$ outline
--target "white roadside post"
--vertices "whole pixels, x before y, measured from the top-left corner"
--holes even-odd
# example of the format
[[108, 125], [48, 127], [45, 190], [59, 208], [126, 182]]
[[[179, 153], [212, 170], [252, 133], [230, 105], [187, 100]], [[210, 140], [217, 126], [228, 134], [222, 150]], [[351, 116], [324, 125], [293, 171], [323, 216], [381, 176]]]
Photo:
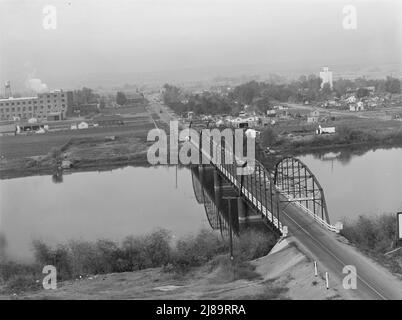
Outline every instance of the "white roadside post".
[[402, 212], [398, 212], [397, 215], [397, 241], [396, 246], [400, 245], [402, 242]]
[[329, 288], [329, 277], [328, 272], [325, 272], [326, 284], [327, 291]]
[[314, 261], [314, 275], [317, 276], [318, 276], [317, 263], [318, 262]]

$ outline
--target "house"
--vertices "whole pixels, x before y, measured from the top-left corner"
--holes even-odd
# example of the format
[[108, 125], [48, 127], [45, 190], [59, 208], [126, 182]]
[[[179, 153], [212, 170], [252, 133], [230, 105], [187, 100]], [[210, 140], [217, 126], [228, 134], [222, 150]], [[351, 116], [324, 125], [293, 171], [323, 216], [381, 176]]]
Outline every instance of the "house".
[[249, 117], [238, 117], [234, 119], [230, 120], [231, 124], [236, 127], [243, 128], [247, 128], [251, 126], [254, 126], [258, 124], [259, 118], [255, 116], [251, 116]]
[[275, 110], [286, 110], [289, 108], [286, 106], [281, 105], [277, 105], [272, 108]]
[[307, 123], [315, 123], [319, 122], [319, 120], [320, 112], [317, 110], [315, 110], [311, 112], [310, 113], [307, 118]]
[[345, 102], [350, 103], [356, 103], [357, 99], [354, 95], [351, 96], [345, 99]]
[[19, 123], [21, 124], [16, 125], [16, 133], [18, 134], [34, 132], [45, 133], [43, 132], [49, 130], [49, 125], [39, 124], [23, 123]]
[[89, 127], [88, 123], [84, 122], [82, 122], [78, 124], [77, 127], [79, 129], [88, 129]]
[[276, 110], [272, 110], [274, 109], [270, 110], [266, 110], [268, 111], [266, 112], [268, 117], [275, 117], [276, 115]]
[[317, 130], [316, 129], [316, 134], [320, 134], [318, 135], [325, 134], [334, 134], [336, 131], [335, 127], [321, 127], [321, 126], [320, 124]]
[[364, 103], [361, 101], [358, 102], [354, 104], [350, 104], [349, 106], [349, 110], [353, 112], [362, 111], [364, 110]]
[[375, 91], [375, 86], [368, 86], [363, 88], [369, 91], [369, 93], [373, 94]]

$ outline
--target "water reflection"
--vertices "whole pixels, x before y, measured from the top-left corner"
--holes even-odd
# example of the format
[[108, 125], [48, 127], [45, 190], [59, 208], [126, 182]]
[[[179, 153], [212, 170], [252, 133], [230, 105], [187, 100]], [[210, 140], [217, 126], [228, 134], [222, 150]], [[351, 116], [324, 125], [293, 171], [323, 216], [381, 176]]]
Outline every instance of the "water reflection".
[[5, 234], [0, 232], [0, 261], [5, 258], [6, 254], [7, 241], [6, 238]]
[[[213, 179], [212, 181], [212, 189], [210, 184], [211, 182], [211, 176], [213, 178], [212, 171], [213, 170], [207, 167], [200, 173], [199, 171], [199, 167], [193, 166], [191, 169], [191, 173], [194, 193], [196, 198], [199, 203], [204, 205], [205, 213], [210, 226], [214, 230], [218, 230], [224, 238], [229, 235], [229, 222], [228, 213], [222, 205], [221, 199], [217, 193], [213, 195]], [[238, 223], [236, 228], [233, 229], [236, 234], [238, 231]], [[231, 226], [235, 226], [234, 220]]]
[[353, 219], [362, 214], [367, 215], [375, 215], [402, 210], [402, 199], [401, 195], [402, 185], [402, 148], [389, 148], [387, 149], [357, 150], [343, 150], [338, 153], [316, 153], [299, 157], [312, 171], [320, 182], [324, 190], [328, 208], [332, 221], [337, 221], [345, 218], [349, 218]]
[[58, 183], [62, 183], [63, 181], [63, 171], [61, 170], [57, 170], [52, 176], [52, 182], [56, 184]]
[[306, 156], [311, 156], [316, 159], [323, 161], [333, 162], [337, 162], [343, 165], [347, 165], [355, 158], [363, 156], [366, 154], [380, 150], [391, 150], [396, 148], [394, 147], [356, 147], [352, 146], [350, 147], [346, 147], [334, 152], [320, 151], [320, 150], [310, 153], [301, 154], [298, 158], [302, 158]]
[[151, 232], [158, 228], [163, 228], [172, 232], [174, 239], [185, 235], [198, 233], [200, 229], [209, 228], [209, 223], [205, 211], [205, 206], [198, 203], [195, 198], [192, 186], [192, 179], [189, 169], [179, 167], [177, 171], [178, 185], [175, 189], [175, 167], [161, 166], [159, 167], [129, 167], [99, 172], [82, 172], [71, 174], [59, 174], [28, 177], [4, 180], [0, 180], [0, 232], [3, 238], [1, 250], [5, 251], [11, 259], [24, 260], [32, 258], [32, 240], [39, 239], [52, 246], [74, 240], [94, 241], [98, 239], [107, 239], [118, 242], [130, 235], [140, 235]]

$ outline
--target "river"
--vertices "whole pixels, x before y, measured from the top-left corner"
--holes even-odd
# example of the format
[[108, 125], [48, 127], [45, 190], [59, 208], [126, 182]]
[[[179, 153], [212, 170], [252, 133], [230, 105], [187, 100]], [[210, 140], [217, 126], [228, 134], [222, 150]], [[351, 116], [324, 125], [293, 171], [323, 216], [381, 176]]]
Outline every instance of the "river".
[[389, 149], [378, 149], [360, 153], [352, 152], [347, 150], [323, 155], [312, 154], [298, 157], [301, 160], [310, 168], [324, 189], [326, 200], [331, 221], [332, 223], [345, 219], [354, 219], [361, 215], [377, 215], [385, 213], [394, 213], [398, 211], [402, 211], [402, 148], [391, 148]]
[[32, 240], [39, 239], [51, 245], [63, 243], [69, 240], [88, 240], [107, 239], [119, 242], [128, 235], [140, 235], [154, 230], [159, 227], [172, 231], [173, 238], [198, 232], [201, 228], [209, 228], [203, 205], [198, 203], [195, 199], [190, 171], [186, 168], [177, 168], [177, 189], [176, 185], [176, 167], [159, 166], [157, 167], [128, 167], [111, 171], [78, 173], [63, 175], [62, 183], [55, 183], [51, 176], [35, 176], [0, 181], [0, 232], [6, 241], [6, 252], [12, 259], [21, 260], [32, 258]]
[[[196, 233], [201, 229], [212, 229], [227, 233], [227, 221], [224, 217], [226, 209], [217, 210], [213, 203], [213, 177], [204, 178], [203, 186], [210, 185], [211, 192], [203, 192], [199, 179], [193, 174], [197, 171], [171, 166], [160, 166], [156, 167], [127, 167], [110, 171], [94, 172], [83, 172], [63, 175], [61, 180], [48, 175], [0, 180], [0, 235], [5, 241], [5, 250], [8, 256], [16, 260], [32, 260], [32, 241], [36, 239], [42, 240], [52, 246], [72, 240], [88, 240], [107, 239], [119, 242], [129, 235], [141, 235], [159, 228], [170, 230], [175, 238]], [[402, 211], [402, 147], [392, 149], [379, 149], [358, 154], [347, 151], [323, 155], [311, 154], [299, 157], [314, 173], [324, 189], [330, 217], [332, 223], [347, 218], [355, 219], [359, 214], [372, 215], [391, 212]]]

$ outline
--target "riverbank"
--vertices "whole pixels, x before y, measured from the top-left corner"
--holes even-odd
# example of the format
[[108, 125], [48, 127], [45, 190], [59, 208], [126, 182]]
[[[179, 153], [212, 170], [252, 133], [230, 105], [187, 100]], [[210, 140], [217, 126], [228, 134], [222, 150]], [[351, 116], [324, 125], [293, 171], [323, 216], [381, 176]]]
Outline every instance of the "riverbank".
[[397, 249], [395, 245], [395, 240], [397, 237], [397, 220], [395, 214], [382, 214], [384, 215], [372, 216], [360, 216], [355, 220], [344, 220], [344, 227], [341, 234], [353, 244], [358, 249], [385, 267], [393, 273], [402, 278], [402, 249]]
[[226, 275], [228, 282], [240, 279], [253, 279], [259, 277], [249, 261], [267, 254], [275, 244], [277, 240], [274, 236], [266, 232], [253, 230], [246, 231], [234, 240], [234, 260], [231, 264], [226, 254], [229, 250], [229, 245], [227, 239], [222, 239], [219, 234], [212, 231], [202, 230], [197, 235], [189, 235], [173, 240], [171, 233], [163, 229], [158, 229], [148, 234], [137, 236], [128, 236], [120, 243], [107, 240], [99, 240], [92, 242], [77, 240], [51, 247], [42, 241], [36, 240], [32, 243], [34, 255], [34, 261], [27, 263], [18, 263], [8, 259], [5, 251], [0, 248], [3, 253], [0, 259], [0, 276], [1, 292], [7, 294], [18, 294], [41, 289], [41, 282], [37, 280], [43, 278], [41, 274], [43, 266], [52, 265], [57, 269], [57, 280], [62, 282], [89, 277], [95, 275], [138, 271], [151, 268], [158, 268], [179, 278], [184, 276], [196, 268], [208, 266], [215, 268], [220, 266], [225, 269], [229, 266], [233, 271], [231, 275]]
[[[147, 159], [147, 151], [150, 144], [146, 140], [147, 133], [154, 127], [150, 125], [130, 130], [126, 128], [122, 131], [118, 128], [114, 131], [110, 129], [106, 132], [94, 132], [81, 136], [66, 137], [64, 134], [57, 135], [57, 139], [53, 135], [47, 136], [44, 135], [39, 138], [35, 136], [15, 137], [10, 137], [16, 139], [11, 142], [7, 141], [7, 146], [1, 145], [1, 149], [4, 156], [0, 161], [0, 179], [6, 179], [34, 175], [55, 174], [61, 161], [68, 161], [72, 166], [65, 172], [70, 172], [86, 170], [99, 170], [128, 165], [145, 166], [149, 165]], [[42, 146], [48, 144], [50, 138], [55, 144], [50, 148], [42, 149]], [[12, 150], [20, 149], [17, 154]], [[49, 150], [44, 154], [40, 154], [46, 150]], [[24, 146], [28, 145], [28, 151]]]
[[293, 244], [293, 240], [290, 238], [279, 243], [268, 253], [259, 258], [250, 260], [242, 273], [234, 274], [239, 265], [231, 266], [226, 254], [216, 256], [202, 265], [194, 267], [184, 273], [178, 273], [166, 267], [149, 268], [138, 271], [89, 275], [80, 278], [59, 282], [57, 290], [45, 290], [41, 289], [20, 293], [0, 294], [0, 299], [170, 299], [227, 299], [231, 300], [242, 299], [259, 299], [268, 300], [279, 299], [314, 300], [351, 299], [338, 286], [332, 286], [327, 290], [325, 286], [325, 280], [321, 273], [315, 278], [312, 266], [312, 261], [308, 258]]

